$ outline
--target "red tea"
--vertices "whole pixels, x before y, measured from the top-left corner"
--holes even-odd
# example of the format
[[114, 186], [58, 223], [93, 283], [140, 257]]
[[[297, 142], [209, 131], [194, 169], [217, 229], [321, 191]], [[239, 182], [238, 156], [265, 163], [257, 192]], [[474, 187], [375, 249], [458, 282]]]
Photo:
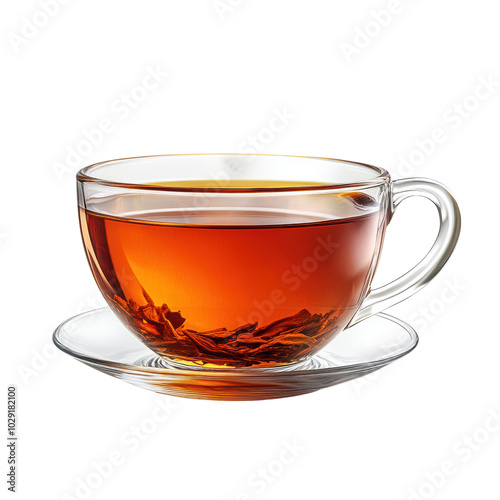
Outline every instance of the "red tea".
[[185, 364], [224, 367], [254, 367], [275, 366], [301, 360], [321, 348], [349, 323], [364, 297], [374, 267], [379, 221], [377, 209], [370, 210], [371, 197], [351, 193], [350, 200], [359, 215], [332, 220], [318, 220], [317, 215], [245, 210], [156, 211], [133, 214], [133, 218], [112, 217], [81, 209], [80, 217], [87, 255], [95, 278], [111, 307], [150, 348], [165, 358]]

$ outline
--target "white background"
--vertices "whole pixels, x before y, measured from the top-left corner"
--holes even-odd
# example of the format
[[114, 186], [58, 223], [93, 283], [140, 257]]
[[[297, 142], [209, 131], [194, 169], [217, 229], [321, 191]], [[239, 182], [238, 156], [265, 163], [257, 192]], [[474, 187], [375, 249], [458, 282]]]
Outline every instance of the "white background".
[[[19, 456], [18, 499], [84, 498], [80, 481], [96, 480], [94, 464], [121, 452], [122, 461], [87, 498], [202, 498], [225, 500], [248, 498], [438, 499], [499, 498], [500, 425], [487, 417], [500, 411], [499, 331], [495, 320], [498, 274], [498, 140], [500, 115], [499, 10], [493, 0], [441, 0], [361, 1], [221, 0], [217, 10], [211, 0], [172, 1], [76, 0], [49, 4], [50, 19], [35, 0], [23, 0], [2, 5], [2, 175], [0, 203], [3, 388], [17, 383], [19, 395]], [[267, 126], [276, 109], [295, 115], [287, 126], [262, 148], [262, 152], [336, 157], [367, 162], [388, 168], [394, 177], [427, 176], [445, 183], [457, 198], [463, 213], [463, 232], [455, 253], [441, 274], [424, 290], [391, 311], [416, 326], [422, 341], [413, 353], [371, 377], [301, 397], [261, 402], [209, 402], [162, 397], [176, 406], [171, 416], [148, 434], [137, 450], [123, 442], [134, 427], [150, 422], [159, 396], [94, 371], [51, 348], [51, 332], [62, 320], [102, 302], [87, 266], [78, 229], [74, 174], [81, 166], [107, 159], [148, 154], [203, 152], [238, 152]], [[436, 210], [425, 200], [406, 201], [390, 225], [376, 284], [381, 284], [408, 270], [428, 250], [438, 228]], [[153, 90], [136, 90], [150, 67], [169, 73]], [[286, 440], [302, 449], [294, 461], [281, 469], [276, 464]], [[106, 118], [109, 129], [97, 145], [82, 146], [86, 131], [94, 129]], [[251, 482], [260, 469], [280, 470], [259, 489]], [[69, 148], [79, 147], [86, 153], [63, 170]], [[473, 97], [482, 79], [494, 82], [489, 93], [480, 88], [481, 102]], [[446, 138], [433, 147], [428, 141], [437, 127]], [[123, 107], [122, 95], [132, 92], [142, 100]], [[428, 154], [415, 153], [417, 140], [426, 142]], [[439, 474], [446, 461], [453, 474]], [[457, 111], [465, 102], [466, 110], [460, 119]], [[402, 167], [402, 157], [414, 162]]]

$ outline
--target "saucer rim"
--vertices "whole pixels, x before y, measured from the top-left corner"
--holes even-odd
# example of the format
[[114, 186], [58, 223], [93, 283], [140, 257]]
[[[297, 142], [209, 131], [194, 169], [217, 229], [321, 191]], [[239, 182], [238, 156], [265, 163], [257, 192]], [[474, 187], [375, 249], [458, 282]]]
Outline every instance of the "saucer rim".
[[[142, 373], [174, 376], [179, 377], [216, 378], [230, 376], [236, 378], [240, 377], [251, 378], [271, 377], [276, 378], [295, 376], [317, 375], [376, 369], [387, 365], [403, 357], [413, 351], [419, 343], [419, 336], [413, 327], [403, 320], [383, 312], [378, 313], [374, 315], [397, 324], [408, 333], [410, 344], [403, 352], [377, 360], [351, 364], [339, 367], [314, 368], [289, 371], [270, 371], [265, 368], [228, 369], [200, 368], [185, 369], [179, 368], [146, 367], [86, 356], [66, 346], [59, 338], [62, 331], [68, 324], [96, 313], [107, 311], [112, 312], [108, 307], [101, 307], [74, 315], [59, 324], [52, 335], [52, 339], [56, 347], [65, 353], [82, 362], [128, 372], [133, 371]], [[150, 350], [153, 355], [159, 356], [143, 344], [146, 349]], [[365, 320], [370, 321], [371, 317]], [[321, 354], [320, 350], [316, 355]]]

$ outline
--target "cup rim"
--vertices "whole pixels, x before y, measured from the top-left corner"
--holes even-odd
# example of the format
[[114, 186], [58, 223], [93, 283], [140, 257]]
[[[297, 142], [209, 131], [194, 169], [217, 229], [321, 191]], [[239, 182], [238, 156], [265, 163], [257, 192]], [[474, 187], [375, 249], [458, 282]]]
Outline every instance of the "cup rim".
[[[77, 174], [77, 181], [84, 183], [93, 183], [105, 186], [136, 190], [194, 193], [250, 193], [257, 192], [266, 193], [296, 191], [319, 191], [363, 187], [374, 187], [390, 181], [390, 175], [388, 171], [380, 167], [361, 162], [325, 157], [297, 155], [269, 154], [219, 153], [183, 153], [181, 154], [170, 154], [150, 155], [120, 158], [94, 163], [79, 170]], [[299, 158], [334, 162], [366, 167], [377, 173], [373, 176], [361, 181], [341, 183], [295, 186], [267, 187], [230, 187], [218, 186], [212, 187], [200, 186], [190, 187], [147, 184], [114, 181], [101, 178], [91, 175], [91, 171], [97, 167], [115, 162], [155, 158], [187, 157], [188, 156], [236, 156], [252, 158], [256, 156], [265, 157]]]

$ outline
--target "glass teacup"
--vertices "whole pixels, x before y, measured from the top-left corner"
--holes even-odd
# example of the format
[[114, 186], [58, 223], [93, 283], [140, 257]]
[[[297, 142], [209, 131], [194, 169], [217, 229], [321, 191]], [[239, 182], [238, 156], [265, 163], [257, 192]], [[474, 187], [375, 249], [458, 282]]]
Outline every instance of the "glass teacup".
[[[95, 279], [108, 304], [124, 325], [152, 350], [170, 362], [186, 367], [250, 368], [275, 367], [301, 362], [313, 355], [346, 328], [412, 295], [434, 277], [453, 252], [460, 230], [460, 214], [455, 200], [443, 186], [430, 180], [414, 179], [391, 181], [388, 171], [365, 164], [322, 158], [263, 155], [207, 154], [140, 157], [103, 162], [82, 169], [77, 176], [81, 230], [88, 260]], [[370, 287], [379, 259], [386, 228], [396, 207], [406, 198], [416, 195], [428, 198], [437, 206], [440, 219], [439, 235], [427, 256], [404, 276], [383, 287], [371, 291]]]

